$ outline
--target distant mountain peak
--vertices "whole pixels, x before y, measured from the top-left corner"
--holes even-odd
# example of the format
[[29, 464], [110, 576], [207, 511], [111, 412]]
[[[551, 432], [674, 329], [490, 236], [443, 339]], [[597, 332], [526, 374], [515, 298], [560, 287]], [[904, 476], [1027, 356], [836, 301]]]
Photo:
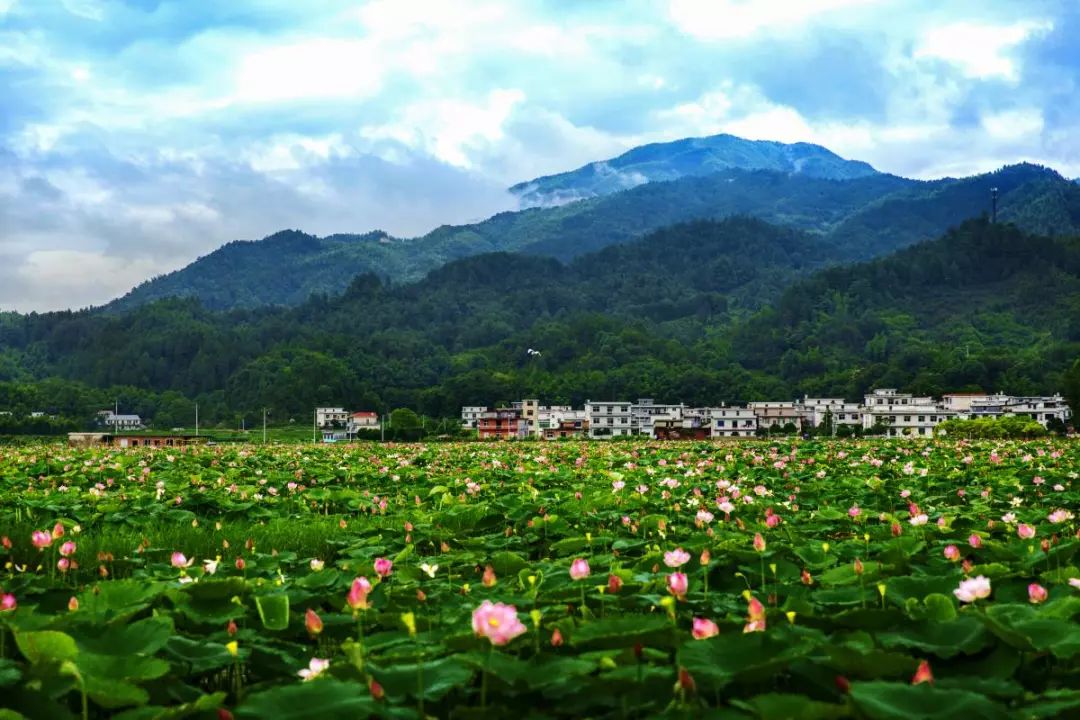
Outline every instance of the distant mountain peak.
[[726, 133], [711, 136], [648, 144], [633, 148], [615, 158], [593, 162], [572, 171], [538, 178], [515, 185], [509, 191], [519, 198], [522, 207], [551, 206], [622, 191], [650, 182], [675, 180], [683, 177], [707, 175], [729, 169], [768, 170], [828, 179], [849, 179], [878, 174], [877, 170], [865, 162], [844, 159], [822, 146], [803, 142], [790, 144], [773, 141], [752, 141]]

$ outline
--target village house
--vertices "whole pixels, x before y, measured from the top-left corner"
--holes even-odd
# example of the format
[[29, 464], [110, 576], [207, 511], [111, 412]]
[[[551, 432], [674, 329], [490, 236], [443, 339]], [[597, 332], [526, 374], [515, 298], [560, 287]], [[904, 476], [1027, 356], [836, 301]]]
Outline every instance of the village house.
[[804, 422], [809, 423], [811, 412], [804, 408], [800, 403], [793, 401], [760, 401], [747, 403], [747, 407], [756, 415], [758, 427], [769, 432], [775, 428], [783, 429], [788, 424], [794, 425], [796, 429], [801, 429]]
[[375, 430], [379, 429], [380, 424], [378, 412], [370, 411], [359, 411], [351, 413], [350, 419], [347, 426], [347, 431], [352, 434], [362, 430]]
[[317, 407], [315, 413], [315, 419], [316, 425], [320, 428], [345, 428], [350, 419], [350, 413], [343, 408], [339, 407]]
[[488, 406], [463, 406], [461, 414], [462, 425], [463, 429], [469, 430], [473, 430], [477, 429], [479, 419], [482, 414], [488, 411]]
[[753, 437], [756, 433], [759, 426], [758, 421], [758, 415], [750, 407], [726, 406], [718, 408], [708, 408], [703, 411], [709, 419], [713, 437]]
[[1009, 416], [1026, 416], [1046, 427], [1053, 419], [1064, 424], [1071, 418], [1071, 410], [1062, 395], [1046, 396], [1010, 396], [999, 393], [972, 401], [967, 416], [972, 419], [987, 418], [999, 418]]
[[632, 432], [631, 420], [632, 416], [631, 403], [627, 401], [595, 401], [587, 400], [585, 406], [586, 419], [589, 425], [588, 433], [590, 438], [608, 438], [630, 436]]
[[801, 404], [806, 410], [811, 425], [816, 428], [822, 426], [827, 420], [832, 423], [834, 432], [840, 426], [845, 425], [853, 427], [862, 426], [862, 405], [855, 403], [849, 403], [841, 398], [812, 398], [805, 395]]
[[868, 430], [877, 426], [884, 426], [886, 437], [901, 437], [916, 436], [929, 437], [933, 436], [935, 427], [940, 423], [957, 417], [958, 413], [933, 402], [933, 398], [916, 396], [898, 392], [894, 389], [876, 389], [864, 397], [863, 427]]
[[641, 398], [631, 408], [631, 433], [651, 436], [655, 436], [653, 432], [653, 424], [655, 418], [680, 419], [685, 406], [681, 404], [667, 404], [657, 403], [651, 398]]
[[652, 418], [652, 433], [655, 438], [661, 440], [708, 440], [712, 435], [708, 416], [699, 412], [683, 412], [681, 410], [677, 413], [665, 416], [659, 416]]
[[143, 429], [144, 425], [140, 416], [136, 414], [117, 414], [109, 410], [104, 410], [97, 413], [98, 420], [100, 424], [114, 431], [122, 431]]
[[525, 439], [528, 435], [529, 424], [521, 415], [520, 410], [512, 408], [500, 408], [493, 410], [488, 410], [481, 414], [477, 422], [478, 435], [480, 439]]

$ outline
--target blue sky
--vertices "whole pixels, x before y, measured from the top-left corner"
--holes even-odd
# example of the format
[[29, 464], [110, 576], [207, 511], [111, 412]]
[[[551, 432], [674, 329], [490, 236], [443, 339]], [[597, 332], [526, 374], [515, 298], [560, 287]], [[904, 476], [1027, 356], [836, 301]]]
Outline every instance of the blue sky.
[[1080, 3], [1070, 0], [801, 0], [760, 2], [745, 0], [459, 0], [346, 2], [334, 0], [0, 0], [0, 309], [43, 310], [105, 302], [151, 276], [175, 269], [235, 238], [253, 239], [290, 226], [319, 234], [383, 229], [399, 235], [416, 235], [443, 223], [465, 223], [514, 206], [504, 189], [513, 183], [614, 155], [640, 143], [727, 132], [757, 139], [816, 142], [887, 171], [914, 177], [972, 174], [1026, 159], [1050, 165], [1071, 178], [1080, 174]]

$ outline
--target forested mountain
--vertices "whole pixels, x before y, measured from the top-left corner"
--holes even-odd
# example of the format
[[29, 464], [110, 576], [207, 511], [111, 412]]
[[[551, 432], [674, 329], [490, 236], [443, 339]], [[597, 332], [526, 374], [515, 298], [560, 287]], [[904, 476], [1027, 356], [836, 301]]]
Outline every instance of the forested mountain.
[[87, 394], [59, 381], [34, 386], [26, 383], [52, 375], [101, 387], [126, 385], [121, 401], [152, 417], [160, 406], [178, 407], [198, 396], [206, 421], [227, 420], [232, 412], [271, 407], [275, 417], [305, 417], [317, 402], [376, 408], [409, 405], [432, 415], [455, 416], [461, 406], [533, 395], [552, 401], [582, 403], [586, 398], [651, 396], [708, 404], [821, 393], [857, 397], [869, 387], [886, 384], [929, 394], [968, 387], [1024, 393], [1060, 390], [1080, 348], [1080, 242], [1034, 236], [1009, 225], [972, 220], [938, 238], [873, 261], [815, 270], [841, 247], [826, 238], [745, 218], [682, 224], [563, 264], [553, 259], [505, 252], [451, 262], [415, 284], [386, 285], [374, 274], [361, 275], [339, 296], [318, 295], [298, 307], [213, 313], [192, 300], [165, 300], [119, 315], [88, 312], [0, 317], [0, 376], [0, 399], [5, 393], [66, 392], [56, 403]]
[[706, 175], [729, 169], [766, 170], [826, 179], [850, 179], [875, 174], [876, 170], [867, 163], [843, 159], [824, 147], [806, 143], [788, 144], [770, 141], [752, 141], [726, 134], [705, 137], [681, 139], [673, 142], [650, 144], [634, 148], [615, 158], [591, 163], [576, 170], [530, 180], [511, 187], [509, 191], [518, 197], [523, 207], [559, 205], [578, 200], [615, 193], [650, 182], [675, 180], [683, 177]]
[[193, 296], [212, 309], [252, 308], [268, 305], [297, 305], [314, 293], [341, 293], [354, 275], [371, 272], [388, 282], [411, 282], [449, 261], [488, 252], [521, 252], [567, 260], [608, 246], [630, 242], [661, 227], [691, 220], [748, 215], [818, 234], [845, 259], [867, 259], [917, 241], [935, 238], [952, 225], [989, 210], [991, 186], [1000, 188], [999, 215], [1035, 232], [1064, 235], [1080, 230], [1080, 188], [1049, 169], [1020, 164], [973, 178], [919, 182], [877, 173], [849, 180], [834, 180], [770, 171], [729, 170], [666, 182], [650, 183], [619, 193], [555, 207], [502, 213], [474, 225], [441, 227], [421, 238], [394, 239], [381, 232], [318, 238], [295, 231], [282, 232], [261, 241], [232, 243], [179, 271], [148, 281], [108, 307], [121, 311], [162, 297]]

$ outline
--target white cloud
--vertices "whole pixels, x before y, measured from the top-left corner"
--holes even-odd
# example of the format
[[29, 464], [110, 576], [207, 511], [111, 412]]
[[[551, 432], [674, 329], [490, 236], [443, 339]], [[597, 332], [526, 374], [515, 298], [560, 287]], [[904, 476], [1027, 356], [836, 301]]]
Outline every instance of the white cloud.
[[105, 10], [104, 4], [99, 0], [61, 0], [64, 7], [71, 14], [81, 18], [96, 21], [100, 21], [103, 19]]
[[957, 66], [968, 78], [983, 79], [999, 78], [1012, 82], [1019, 81], [1019, 70], [1015, 60], [1008, 52], [1034, 35], [1047, 32], [1053, 28], [1053, 23], [1045, 20], [1029, 20], [1006, 25], [994, 25], [969, 22], [957, 22], [933, 28], [926, 32], [913, 52], [916, 59], [930, 58], [944, 61]]
[[20, 311], [44, 310], [62, 307], [77, 308], [97, 303], [116, 294], [117, 288], [131, 288], [165, 269], [157, 261], [147, 258], [123, 259], [100, 252], [73, 250], [37, 250], [28, 254], [9, 282], [19, 285], [22, 291], [18, 300], [6, 298], [0, 299], [3, 304]]
[[1020, 140], [1040, 136], [1044, 127], [1044, 120], [1042, 112], [1037, 108], [1025, 108], [1004, 111], [992, 114], [984, 115], [981, 119], [982, 128], [993, 138], [999, 140]]
[[236, 78], [236, 99], [247, 102], [275, 102], [312, 99], [339, 99], [368, 97], [376, 93], [382, 85], [383, 66], [380, 54], [371, 43], [361, 40], [345, 40], [321, 38], [256, 50], [242, 59]]
[[468, 169], [474, 166], [473, 153], [481, 152], [504, 137], [504, 126], [516, 106], [525, 101], [525, 93], [518, 89], [499, 89], [491, 91], [483, 103], [472, 103], [454, 99], [443, 99], [416, 103], [407, 107], [400, 117], [388, 123], [360, 128], [360, 135], [369, 140], [392, 140], [414, 148], [422, 148], [434, 157], [450, 165]]
[[670, 0], [668, 7], [670, 20], [683, 32], [702, 39], [717, 40], [746, 38], [763, 31], [771, 31], [799, 26], [819, 17], [860, 6], [874, 4], [878, 0], [793, 0], [789, 1], [767, 0]]

